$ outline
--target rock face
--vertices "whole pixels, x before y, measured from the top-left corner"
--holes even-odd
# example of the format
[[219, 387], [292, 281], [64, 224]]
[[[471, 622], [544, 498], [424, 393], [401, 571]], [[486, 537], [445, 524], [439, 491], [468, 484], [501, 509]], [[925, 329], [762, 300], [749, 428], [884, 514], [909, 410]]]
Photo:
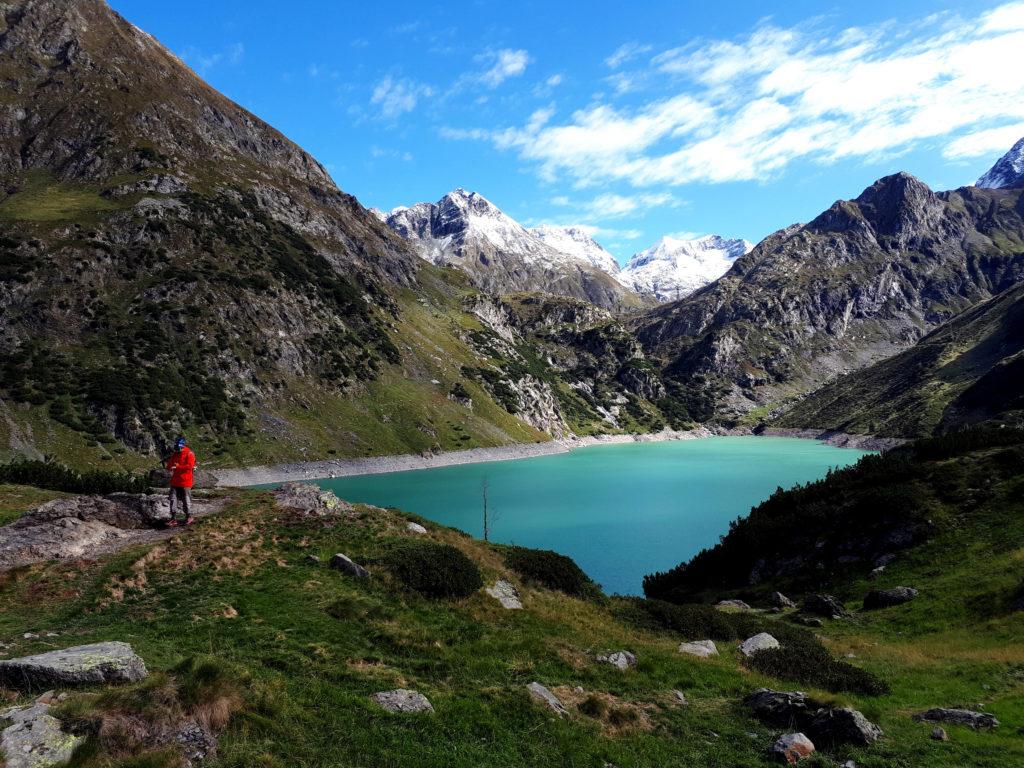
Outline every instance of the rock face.
[[333, 492], [324, 490], [313, 484], [291, 482], [283, 484], [274, 491], [275, 502], [278, 506], [296, 511], [305, 517], [319, 517], [331, 515], [351, 510], [351, 505], [339, 499]]
[[83, 738], [63, 731], [59, 720], [51, 715], [49, 704], [36, 703], [28, 706], [10, 708], [0, 714], [0, 719], [9, 719], [13, 723], [3, 730], [0, 742], [6, 768], [48, 768], [66, 763], [71, 757], [74, 750], [83, 742]]
[[632, 652], [626, 651], [617, 651], [606, 655], [601, 655], [597, 656], [597, 661], [608, 664], [620, 670], [625, 670], [637, 667], [637, 658]]
[[329, 564], [331, 568], [338, 570], [347, 575], [360, 579], [369, 579], [371, 574], [367, 569], [351, 560], [348, 556], [342, 553], [337, 553], [331, 557]]
[[527, 690], [531, 698], [535, 701], [543, 705], [560, 717], [568, 717], [568, 712], [555, 695], [547, 688], [538, 682], [532, 682], [527, 685]]
[[809, 727], [809, 731], [818, 742], [823, 745], [852, 744], [860, 746], [867, 746], [878, 740], [883, 734], [881, 729], [866, 719], [858, 710], [843, 708], [821, 708], [815, 715]]
[[865, 597], [863, 602], [863, 606], [865, 610], [877, 609], [899, 605], [912, 601], [918, 594], [918, 590], [910, 587], [899, 586], [894, 588], [869, 591]]
[[746, 657], [749, 657], [755, 653], [761, 651], [773, 649], [780, 647], [780, 643], [775, 637], [768, 633], [762, 632], [751, 637], [742, 642], [739, 647], [740, 652]]
[[681, 653], [692, 655], [701, 658], [706, 658], [713, 655], [718, 655], [718, 651], [714, 641], [710, 640], [703, 640], [681, 643], [678, 649]]
[[822, 706], [810, 699], [802, 692], [784, 692], [767, 689], [758, 689], [744, 699], [745, 703], [759, 719], [776, 726], [788, 728], [797, 728], [808, 735], [816, 744], [832, 746], [841, 744], [868, 745], [879, 739], [883, 734], [880, 728], [868, 721], [859, 711], [848, 708], [834, 708]]
[[999, 722], [994, 715], [970, 710], [953, 708], [933, 708], [914, 715], [914, 720], [949, 723], [968, 726], [976, 730], [986, 730], [998, 727]]
[[825, 594], [814, 594], [805, 598], [802, 608], [803, 612], [832, 619], [837, 619], [845, 617], [848, 615], [841, 601], [831, 595]]
[[136, 682], [145, 678], [148, 674], [143, 660], [135, 654], [130, 645], [122, 642], [105, 642], [74, 647], [16, 659], [0, 660], [0, 685], [19, 690], [28, 690], [89, 684], [123, 683]]
[[995, 163], [991, 169], [978, 179], [974, 186], [981, 188], [998, 189], [1024, 186], [1024, 138], [1020, 138], [1008, 152]]
[[804, 733], [789, 733], [781, 736], [775, 743], [772, 748], [773, 755], [780, 761], [793, 766], [801, 760], [811, 756], [816, 751], [813, 743]]
[[490, 596], [499, 601], [502, 607], [508, 610], [519, 610], [523, 608], [519, 593], [515, 586], [511, 583], [505, 580], [498, 580], [495, 584], [485, 589], [485, 592]]
[[371, 696], [372, 700], [384, 709], [393, 713], [434, 713], [433, 706], [425, 696], [415, 691], [406, 689], [398, 689], [390, 691], [376, 693]]

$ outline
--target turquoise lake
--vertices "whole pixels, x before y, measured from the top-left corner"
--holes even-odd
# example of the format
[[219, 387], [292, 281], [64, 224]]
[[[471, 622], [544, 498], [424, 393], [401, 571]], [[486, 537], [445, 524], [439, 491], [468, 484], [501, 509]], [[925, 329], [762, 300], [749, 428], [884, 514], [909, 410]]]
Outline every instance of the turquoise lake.
[[779, 488], [822, 478], [829, 469], [855, 463], [865, 452], [800, 439], [756, 437], [719, 437], [687, 441], [596, 446], [550, 456], [358, 477], [317, 480], [318, 484], [346, 500], [400, 508], [476, 536], [482, 536], [482, 482], [486, 480], [493, 515], [491, 540], [558, 551], [572, 557], [607, 593], [641, 594], [643, 575], [672, 567], [718, 541], [731, 522]]

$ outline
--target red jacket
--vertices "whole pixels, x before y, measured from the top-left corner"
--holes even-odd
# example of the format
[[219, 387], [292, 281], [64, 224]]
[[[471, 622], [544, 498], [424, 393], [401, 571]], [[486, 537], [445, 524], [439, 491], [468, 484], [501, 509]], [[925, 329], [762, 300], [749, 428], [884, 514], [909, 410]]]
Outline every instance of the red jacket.
[[195, 454], [186, 446], [179, 451], [173, 454], [167, 461], [166, 468], [172, 472], [170, 483], [171, 487], [189, 488], [193, 487], [193, 472], [196, 462]]

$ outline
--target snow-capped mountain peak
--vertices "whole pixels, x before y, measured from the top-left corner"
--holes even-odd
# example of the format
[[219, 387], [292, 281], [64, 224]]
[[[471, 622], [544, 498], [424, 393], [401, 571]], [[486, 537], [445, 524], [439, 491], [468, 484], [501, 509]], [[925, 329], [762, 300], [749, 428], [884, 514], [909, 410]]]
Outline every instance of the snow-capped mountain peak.
[[541, 225], [528, 230], [534, 235], [557, 252], [592, 265], [613, 275], [620, 270], [617, 260], [582, 228], [550, 225]]
[[665, 235], [649, 248], [634, 255], [617, 277], [624, 284], [640, 293], [653, 294], [659, 301], [672, 301], [686, 296], [723, 275], [737, 258], [748, 252], [754, 246], [746, 240], [724, 238], [718, 235], [708, 235], [692, 239], [680, 239]]
[[993, 165], [991, 169], [975, 182], [976, 187], [993, 189], [1024, 186], [1024, 138], [1020, 138], [1008, 152]]

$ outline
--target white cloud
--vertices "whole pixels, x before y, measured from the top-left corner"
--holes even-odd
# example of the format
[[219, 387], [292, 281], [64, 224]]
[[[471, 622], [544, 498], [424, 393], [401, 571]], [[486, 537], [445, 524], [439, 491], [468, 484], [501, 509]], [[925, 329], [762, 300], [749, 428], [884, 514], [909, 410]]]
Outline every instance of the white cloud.
[[651, 51], [652, 46], [633, 41], [621, 45], [603, 61], [610, 68], [614, 69], [635, 58]]
[[387, 76], [375, 86], [371, 98], [371, 104], [376, 105], [382, 117], [389, 119], [393, 119], [414, 109], [419, 99], [423, 97], [429, 97], [433, 95], [433, 90], [430, 86], [407, 79], [398, 79]]
[[[972, 18], [940, 13], [916, 22], [834, 30], [815, 22], [790, 28], [762, 24], [743, 38], [707, 41], [658, 53], [644, 72], [624, 74], [616, 90], [628, 90], [633, 77], [658, 78], [669, 95], [627, 108], [603, 99], [558, 120], [552, 111], [532, 115], [525, 125], [475, 133], [535, 164], [544, 179], [568, 177], [579, 187], [622, 181], [638, 186], [765, 179], [799, 158], [827, 165], [841, 158], [895, 155], [925, 143], [947, 140], [947, 156], [963, 156], [1008, 134], [986, 133], [985, 126], [1024, 122], [1024, 3], [1014, 2]], [[618, 66], [637, 50], [625, 46], [608, 58], [608, 66]]]
[[1024, 122], [975, 132], [967, 134], [955, 140], [946, 146], [943, 151], [944, 156], [951, 159], [980, 157], [995, 152], [1003, 153], [1024, 135]]
[[502, 49], [486, 55], [487, 59], [494, 62], [488, 69], [476, 76], [477, 80], [490, 88], [495, 88], [509, 78], [520, 76], [524, 73], [530, 61], [529, 53], [525, 50]]
[[563, 80], [563, 76], [560, 74], [556, 74], [547, 78], [545, 82], [547, 86], [552, 87], [557, 86], [561, 84]]

